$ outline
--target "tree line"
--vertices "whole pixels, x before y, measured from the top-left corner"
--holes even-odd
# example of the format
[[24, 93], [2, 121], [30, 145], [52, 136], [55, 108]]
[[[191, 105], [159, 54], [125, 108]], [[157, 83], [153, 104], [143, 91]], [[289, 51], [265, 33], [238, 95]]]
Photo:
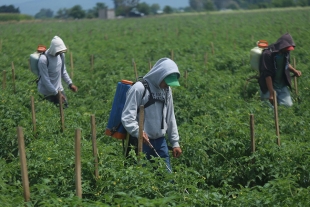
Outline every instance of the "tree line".
[[261, 9], [266, 8], [285, 7], [289, 7], [302, 6], [300, 7], [310, 6], [310, 0], [189, 0], [189, 5], [190, 9], [197, 11], [210, 10], [208, 11], [227, 9], [237, 10], [240, 9]]
[[[310, 6], [310, 0], [189, 0], [189, 6], [182, 8], [173, 8], [168, 5], [161, 9], [160, 5], [155, 3], [150, 5], [144, 2], [140, 2], [140, 0], [113, 0], [114, 6], [116, 16], [129, 16], [130, 12], [134, 9], [146, 15], [153, 15], [157, 14], [164, 13], [168, 14], [177, 12], [210, 11], [214, 11], [226, 9], [238, 10], [241, 9], [259, 9], [281, 7], [289, 7], [302, 6], [300, 7]], [[39, 19], [46, 18], [56, 18], [63, 19], [72, 18], [77, 19], [90, 18], [98, 18], [99, 14], [99, 10], [104, 9], [108, 9], [108, 6], [104, 3], [96, 3], [95, 7], [88, 10], [84, 10], [80, 5], [76, 5], [69, 9], [65, 8], [58, 10], [55, 15], [53, 11], [49, 9], [42, 8], [34, 17]], [[0, 6], [0, 13], [20, 13], [19, 8], [16, 8], [12, 5], [7, 6], [3, 5], [5, 6]]]
[[16, 8], [12, 5], [8, 5], [10, 6], [2, 5], [4, 6], [0, 6], [0, 13], [20, 13], [20, 12], [19, 8]]

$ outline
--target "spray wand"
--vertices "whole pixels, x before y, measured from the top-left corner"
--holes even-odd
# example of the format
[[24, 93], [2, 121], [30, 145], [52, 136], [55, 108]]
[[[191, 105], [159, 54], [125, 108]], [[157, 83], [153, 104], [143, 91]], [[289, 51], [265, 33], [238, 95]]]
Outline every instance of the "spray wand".
[[[148, 139], [147, 142], [150, 148], [154, 151], [156, 155], [160, 158], [160, 157], [156, 150], [150, 142]], [[165, 161], [166, 168], [168, 169], [171, 174], [172, 172], [171, 170]], [[185, 189], [184, 191], [188, 194], [189, 194], [187, 190]]]

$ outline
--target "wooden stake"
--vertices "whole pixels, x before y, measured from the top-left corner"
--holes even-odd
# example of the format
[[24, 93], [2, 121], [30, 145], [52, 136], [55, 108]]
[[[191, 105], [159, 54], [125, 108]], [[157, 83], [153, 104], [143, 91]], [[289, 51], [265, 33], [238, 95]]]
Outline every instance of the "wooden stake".
[[28, 67], [31, 72], [31, 66], [30, 59], [28, 59]]
[[6, 72], [7, 71], [3, 70], [3, 76], [2, 89], [4, 90], [6, 87]]
[[61, 126], [61, 132], [64, 132], [64, 119], [63, 104], [62, 95], [61, 91], [58, 91], [58, 95], [59, 105], [60, 112]]
[[[297, 78], [298, 77], [294, 76], [294, 82], [295, 92], [297, 96], [298, 94], [298, 87]], [[294, 56], [293, 62], [293, 66], [296, 70], [296, 60]]]
[[82, 198], [82, 194], [81, 177], [81, 131], [80, 129], [76, 129], [75, 134], [75, 175], [76, 193], [77, 197]]
[[187, 85], [188, 81], [187, 83], [188, 75], [188, 71], [186, 69], [185, 74], [186, 87], [185, 85], [186, 89], [187, 87]]
[[152, 65], [150, 59], [149, 61], [149, 70], [153, 69], [152, 68]]
[[16, 93], [15, 79], [15, 69], [13, 61], [12, 63], [12, 74], [13, 88], [14, 93]]
[[136, 81], [138, 81], [138, 76], [136, 67], [136, 63], [135, 63], [134, 59], [132, 59], [132, 63], [134, 68], [135, 78]]
[[73, 72], [74, 68], [73, 61], [73, 57], [72, 52], [70, 52], [70, 56], [71, 68], [71, 78], [73, 81], [73, 74], [74, 76]]
[[23, 131], [21, 127], [17, 127], [18, 144], [20, 157], [21, 169], [22, 182], [24, 193], [24, 201], [26, 202], [30, 201], [30, 195], [29, 184], [27, 166], [26, 156], [24, 138]]
[[91, 70], [93, 73], [94, 65], [94, 55], [91, 55]]
[[254, 124], [254, 116], [252, 113], [250, 116], [250, 128], [251, 144], [251, 150], [253, 154], [255, 151], [255, 139]]
[[91, 127], [92, 141], [93, 153], [95, 165], [95, 169], [94, 174], [96, 179], [100, 178], [99, 177], [98, 166], [98, 153], [96, 143], [96, 130], [95, 119], [95, 115], [91, 115]]
[[171, 60], [174, 60], [174, 53], [172, 49], [171, 52]]
[[205, 67], [207, 65], [208, 59], [208, 55], [209, 54], [205, 53], [204, 57], [204, 61]]
[[275, 123], [276, 133], [277, 139], [277, 143], [280, 147], [280, 137], [279, 128], [278, 115], [278, 111], [277, 96], [276, 91], [274, 91], [274, 111]]
[[35, 97], [31, 96], [31, 104], [32, 118], [33, 129], [33, 133], [36, 134], [36, 120], [35, 109], [34, 102], [34, 98]]
[[143, 138], [144, 122], [144, 106], [142, 105], [140, 105], [139, 110], [139, 131], [138, 146], [138, 155], [142, 155], [141, 154], [143, 151]]
[[211, 42], [212, 53], [214, 56], [215, 51], [214, 53], [214, 47], [213, 42]]

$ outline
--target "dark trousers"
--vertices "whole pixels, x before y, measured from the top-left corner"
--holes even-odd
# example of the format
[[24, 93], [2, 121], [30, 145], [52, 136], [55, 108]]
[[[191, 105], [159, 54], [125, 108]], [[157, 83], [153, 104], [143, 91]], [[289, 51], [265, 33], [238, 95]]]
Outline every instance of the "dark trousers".
[[[55, 104], [56, 105], [60, 104], [59, 103], [58, 94], [56, 95], [52, 95], [46, 96], [45, 95], [43, 99], [47, 99], [46, 100], [51, 102]], [[64, 104], [64, 108], [67, 108], [68, 106], [67, 98], [65, 93], [66, 92], [62, 91], [61, 92], [65, 98], [65, 101], [63, 102]]]
[[[161, 137], [157, 139], [150, 139], [150, 142], [154, 148], [153, 150], [148, 144], [144, 144], [143, 142], [143, 153], [145, 153], [148, 160], [149, 160], [153, 157], [158, 157], [158, 156], [164, 159], [166, 166], [164, 167], [169, 168], [169, 170], [167, 169], [169, 172], [172, 171], [170, 161], [169, 152], [167, 143], [165, 139], [165, 137]], [[128, 147], [127, 151], [126, 156], [127, 157], [130, 150], [133, 149], [134, 149], [136, 154], [138, 153], [138, 139], [135, 137], [130, 136], [129, 139]]]

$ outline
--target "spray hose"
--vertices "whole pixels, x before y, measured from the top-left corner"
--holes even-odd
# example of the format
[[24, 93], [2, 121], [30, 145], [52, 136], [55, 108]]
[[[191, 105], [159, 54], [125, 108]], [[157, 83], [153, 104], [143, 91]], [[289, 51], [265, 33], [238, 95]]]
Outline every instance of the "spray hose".
[[[150, 142], [151, 141], [147, 140], [147, 143], [151, 149], [155, 152], [156, 155], [160, 158], [160, 157], [156, 150]], [[172, 173], [171, 169], [169, 167], [165, 161], [166, 168], [170, 171], [168, 172]], [[189, 194], [187, 190], [185, 189], [184, 191], [188, 194]]]

